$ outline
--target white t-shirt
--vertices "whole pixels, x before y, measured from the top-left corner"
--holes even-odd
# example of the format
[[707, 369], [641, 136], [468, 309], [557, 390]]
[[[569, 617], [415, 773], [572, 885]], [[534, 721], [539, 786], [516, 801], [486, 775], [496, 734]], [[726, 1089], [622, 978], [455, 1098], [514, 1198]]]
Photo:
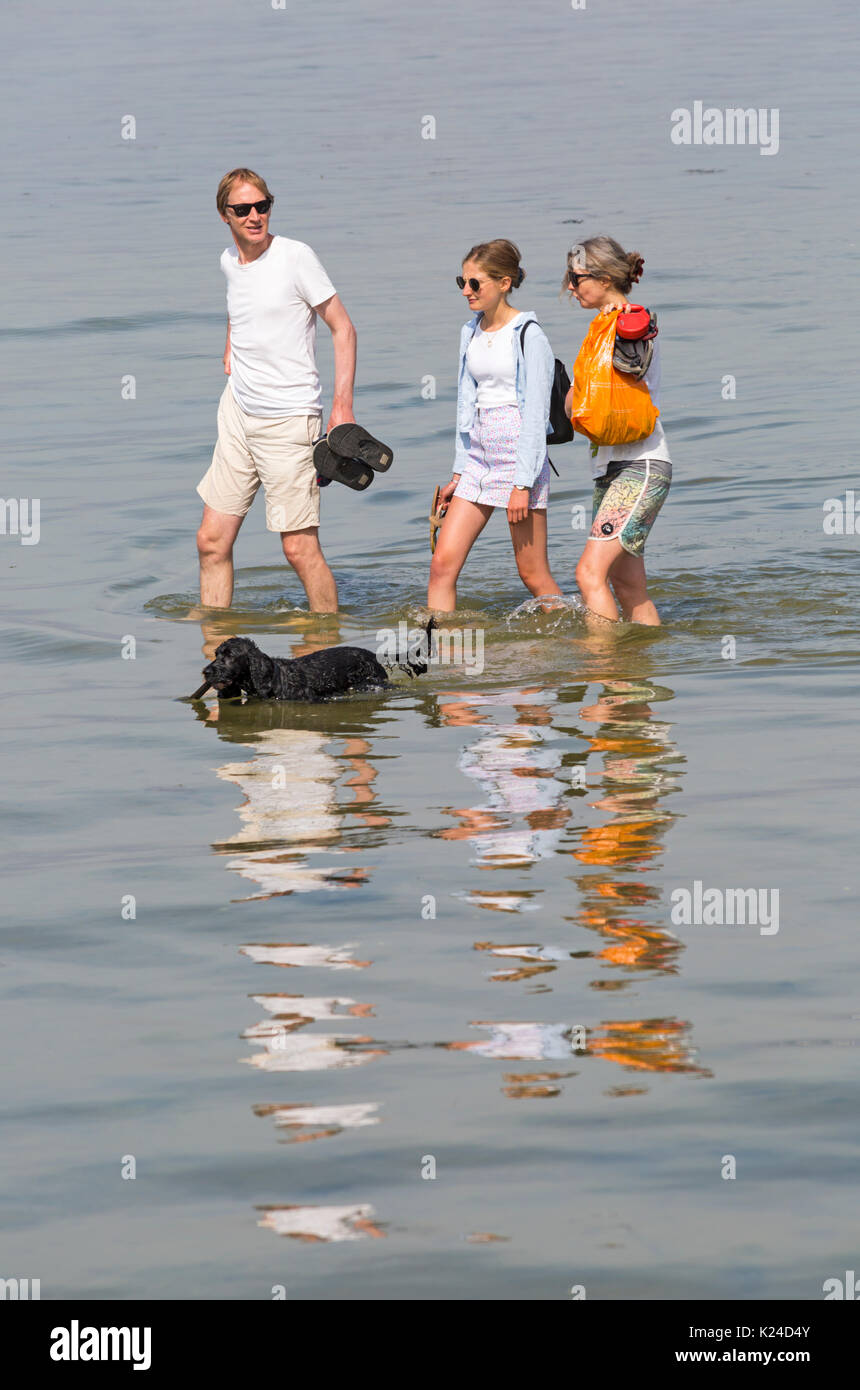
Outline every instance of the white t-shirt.
[[[599, 446], [596, 457], [592, 461], [592, 471], [595, 478], [603, 476], [611, 462], [636, 460], [645, 458], [671, 462], [667, 442], [659, 416], [654, 430], [647, 438], [624, 445]], [[654, 350], [649, 368], [642, 379], [647, 387], [654, 405], [659, 409], [661, 404], [659, 399], [661, 380], [659, 337], [654, 340]]]
[[469, 371], [477, 383], [477, 408], [490, 408], [517, 404], [515, 384], [515, 362], [512, 324], [508, 323], [494, 332], [486, 332], [479, 327], [474, 334], [467, 349], [466, 360]]
[[251, 415], [272, 418], [321, 414], [321, 386], [315, 359], [316, 315], [313, 308], [337, 293], [314, 251], [302, 242], [276, 235], [265, 253], [249, 264], [240, 264], [236, 245], [226, 248], [220, 260], [227, 282], [227, 302], [230, 325], [231, 357], [230, 385], [239, 408]]

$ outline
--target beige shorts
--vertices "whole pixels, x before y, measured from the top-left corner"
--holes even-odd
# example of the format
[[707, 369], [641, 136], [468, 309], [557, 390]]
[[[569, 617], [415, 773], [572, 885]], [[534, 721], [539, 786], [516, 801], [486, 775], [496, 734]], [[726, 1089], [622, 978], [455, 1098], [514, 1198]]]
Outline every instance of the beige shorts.
[[267, 529], [277, 532], [292, 531], [318, 526], [320, 514], [319, 491], [311, 448], [322, 432], [320, 415], [304, 415], [273, 419], [248, 415], [238, 406], [228, 381], [218, 406], [218, 436], [210, 467], [196, 489], [204, 502], [217, 511], [236, 516], [245, 516], [260, 486], [264, 486]]

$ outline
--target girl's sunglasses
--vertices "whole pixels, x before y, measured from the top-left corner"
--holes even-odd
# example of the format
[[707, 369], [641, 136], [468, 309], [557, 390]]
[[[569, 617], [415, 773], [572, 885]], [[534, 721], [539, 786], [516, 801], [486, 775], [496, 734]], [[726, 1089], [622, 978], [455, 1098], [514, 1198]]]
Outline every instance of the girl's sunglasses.
[[481, 290], [483, 284], [475, 278], [470, 278], [467, 280], [463, 277], [459, 275], [455, 277], [458, 288], [462, 290], [468, 285], [473, 294], [478, 294]]
[[269, 212], [274, 200], [273, 198], [266, 198], [254, 203], [247, 203], [231, 205], [227, 205], [228, 209], [234, 212], [236, 217], [243, 220], [248, 217], [253, 209], [259, 214], [264, 215]]
[[581, 280], [589, 278], [596, 278], [592, 273], [588, 272], [576, 273], [569, 270], [568, 273], [568, 281], [572, 289], [576, 289]]

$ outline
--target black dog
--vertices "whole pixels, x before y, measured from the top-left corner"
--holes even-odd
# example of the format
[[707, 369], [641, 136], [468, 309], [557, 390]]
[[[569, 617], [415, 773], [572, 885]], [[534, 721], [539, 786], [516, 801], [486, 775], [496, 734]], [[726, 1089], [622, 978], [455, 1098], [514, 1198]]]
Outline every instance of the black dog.
[[[329, 648], [294, 659], [271, 657], [261, 652], [253, 641], [244, 637], [234, 637], [220, 644], [215, 653], [215, 658], [202, 672], [205, 682], [191, 698], [198, 699], [212, 686], [223, 699], [240, 697], [243, 693], [264, 700], [320, 701], [355, 690], [389, 688], [388, 671], [368, 649], [353, 647]], [[427, 665], [408, 657], [398, 664], [412, 676], [426, 673]]]

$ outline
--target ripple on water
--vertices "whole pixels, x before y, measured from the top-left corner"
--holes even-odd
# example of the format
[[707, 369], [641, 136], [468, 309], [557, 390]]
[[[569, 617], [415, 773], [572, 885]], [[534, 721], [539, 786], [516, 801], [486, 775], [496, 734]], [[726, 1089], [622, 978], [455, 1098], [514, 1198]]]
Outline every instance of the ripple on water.
[[[748, 665], [842, 664], [855, 658], [856, 644], [848, 630], [852, 604], [852, 556], [846, 552], [824, 570], [817, 555], [797, 557], [793, 563], [740, 569], [735, 565], [658, 572], [650, 586], [664, 623], [659, 629], [626, 623], [600, 634], [588, 633], [579, 594], [519, 600], [516, 583], [509, 580], [485, 594], [465, 591], [464, 605], [439, 625], [481, 634], [484, 670], [477, 673], [474, 663], [447, 663], [447, 680], [457, 673], [512, 680], [547, 678], [570, 668], [573, 649], [585, 675], [595, 661], [613, 658], [622, 674], [630, 662], [643, 659], [646, 644], [659, 643], [662, 671], [712, 670], [722, 656], [724, 639], [730, 635], [736, 643], [733, 670]], [[158, 594], [143, 605], [144, 611], [168, 622], [204, 621], [229, 636], [238, 626], [262, 642], [266, 634], [300, 636], [312, 632], [322, 645], [345, 643], [374, 646], [382, 629], [425, 627], [431, 612], [418, 600], [406, 569], [397, 581], [383, 583], [379, 569], [346, 568], [337, 572], [343, 605], [337, 615], [317, 615], [293, 601], [284, 590], [290, 582], [282, 566], [252, 568], [238, 573], [235, 602], [230, 610], [202, 610], [195, 593]], [[433, 669], [423, 680], [423, 689], [444, 672]]]

